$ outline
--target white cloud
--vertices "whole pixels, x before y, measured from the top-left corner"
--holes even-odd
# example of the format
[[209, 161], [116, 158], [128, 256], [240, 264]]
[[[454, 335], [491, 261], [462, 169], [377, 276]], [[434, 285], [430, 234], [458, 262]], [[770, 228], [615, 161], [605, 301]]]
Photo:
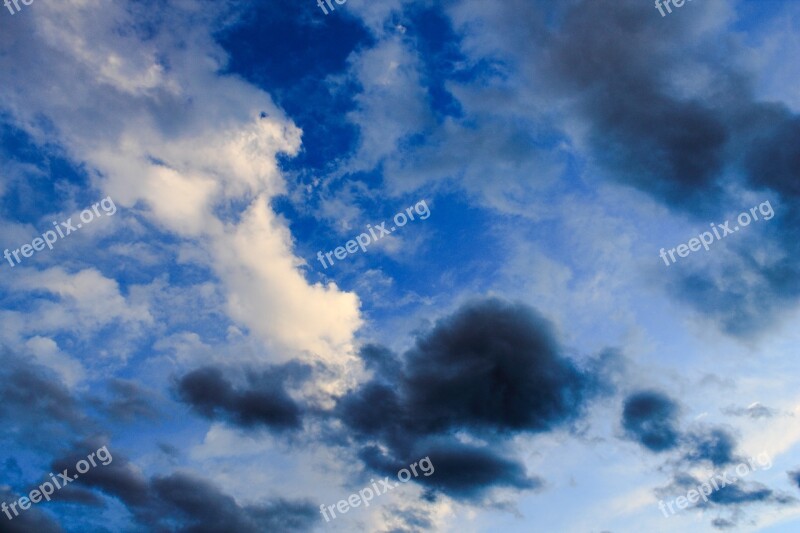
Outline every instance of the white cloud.
[[148, 324], [152, 322], [152, 317], [146, 307], [142, 305], [129, 303], [121, 293], [117, 282], [104, 276], [95, 269], [87, 269], [71, 274], [58, 266], [41, 271], [30, 269], [15, 271], [13, 282], [6, 282], [6, 289], [13, 292], [25, 292], [44, 291], [58, 298], [54, 301], [50, 299], [36, 300], [35, 311], [25, 313], [25, 331], [47, 333], [70, 332], [80, 335], [87, 335], [116, 321], [133, 325]]
[[39, 363], [55, 371], [61, 378], [65, 385], [72, 388], [85, 378], [85, 370], [79, 362], [69, 357], [61, 351], [55, 341], [47, 337], [35, 336], [27, 340], [25, 344], [27, 348], [33, 355]]
[[[224, 53], [212, 40], [209, 33], [226, 4], [188, 1], [147, 11], [133, 6], [87, 0], [38, 5], [4, 42], [10, 49], [0, 68], [0, 98], [20, 126], [38, 139], [61, 143], [74, 158], [87, 164], [96, 187], [113, 197], [119, 209], [135, 211], [204, 253], [192, 253], [194, 260], [206, 258], [227, 292], [227, 313], [263, 341], [270, 359], [283, 360], [297, 356], [326, 361], [343, 370], [352, 360], [352, 336], [361, 324], [358, 298], [333, 286], [310, 285], [303, 279], [286, 223], [274, 215], [268, 201], [286, 188], [277, 163], [278, 153], [297, 154], [301, 132], [275, 105], [267, 94], [235, 76], [218, 73], [226, 61]], [[96, 305], [95, 312], [104, 314], [113, 304], [101, 297], [90, 299], [86, 295], [75, 305]], [[40, 115], [53, 122], [57, 137], [35, 125]], [[62, 312], [43, 315], [42, 321], [67, 325]], [[141, 28], [149, 23], [151, 35], [118, 31], [118, 26]], [[85, 306], [79, 308], [88, 322], [92, 312]]]

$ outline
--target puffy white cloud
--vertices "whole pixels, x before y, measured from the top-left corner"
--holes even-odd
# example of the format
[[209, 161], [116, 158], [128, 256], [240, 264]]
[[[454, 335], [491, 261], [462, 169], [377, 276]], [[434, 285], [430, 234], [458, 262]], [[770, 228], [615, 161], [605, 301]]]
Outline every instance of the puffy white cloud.
[[[295, 257], [287, 224], [274, 214], [268, 202], [286, 189], [276, 160], [279, 154], [297, 154], [301, 133], [264, 92], [233, 75], [220, 74], [226, 55], [209, 36], [229, 4], [187, 0], [176, 5], [140, 6], [75, 0], [49, 4], [37, 4], [1, 41], [9, 53], [0, 59], [0, 100], [17, 123], [37, 140], [60, 143], [73, 159], [86, 164], [95, 186], [113, 198], [119, 209], [138, 214], [183, 240], [183, 252], [195, 247], [194, 260], [205, 258], [226, 291], [227, 311], [232, 319], [262, 340], [269, 358], [284, 360], [299, 355], [311, 359], [321, 359], [337, 366], [352, 362], [352, 338], [361, 323], [358, 298], [333, 286], [310, 285], [301, 274], [302, 261]], [[32, 291], [42, 287], [66, 297], [85, 322], [99, 324], [112, 317], [145, 319], [147, 310], [127, 308], [112, 283], [93, 271], [71, 274], [52, 268], [47, 275], [28, 275], [22, 287]], [[43, 304], [41, 322], [53, 327], [70, 327], [64, 312]], [[42, 128], [37, 117], [45, 117], [55, 128]], [[97, 282], [101, 290], [89, 295], [87, 286]]]
[[47, 337], [35, 336], [27, 340], [25, 344], [28, 349], [39, 363], [55, 371], [61, 378], [65, 385], [72, 388], [85, 378], [85, 370], [80, 363], [62, 352], [55, 341]]

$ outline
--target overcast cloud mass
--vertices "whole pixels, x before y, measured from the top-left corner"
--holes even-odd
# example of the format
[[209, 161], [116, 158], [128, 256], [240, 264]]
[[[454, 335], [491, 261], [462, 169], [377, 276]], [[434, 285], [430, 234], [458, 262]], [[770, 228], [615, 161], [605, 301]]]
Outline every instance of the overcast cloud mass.
[[800, 530], [800, 358], [800, 3], [788, 0], [334, 0], [10, 0], [0, 4], [0, 419], [0, 532], [560, 532], [795, 532]]

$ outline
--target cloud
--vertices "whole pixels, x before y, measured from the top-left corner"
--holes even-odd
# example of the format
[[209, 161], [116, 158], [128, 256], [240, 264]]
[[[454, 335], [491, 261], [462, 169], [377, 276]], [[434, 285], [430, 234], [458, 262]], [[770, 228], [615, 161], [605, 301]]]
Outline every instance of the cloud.
[[[440, 319], [430, 331], [418, 334], [413, 347], [400, 358], [384, 347], [369, 344], [361, 351], [365, 366], [375, 374], [370, 381], [339, 399], [335, 413], [363, 446], [359, 456], [372, 468], [389, 473], [420, 457], [429, 456], [437, 469], [435, 475], [414, 480], [455, 497], [476, 498], [489, 488], [503, 486], [529, 490], [541, 486], [542, 480], [526, 474], [522, 464], [503, 455], [503, 439], [518, 433], [540, 433], [568, 427], [580, 418], [589, 402], [607, 390], [607, 384], [566, 357], [549, 322], [531, 307], [490, 298], [468, 302], [450, 316]], [[458, 432], [467, 433], [493, 444], [485, 446], [460, 441], [451, 436]], [[369, 444], [377, 440], [381, 447]]]
[[709, 461], [715, 467], [723, 466], [735, 462], [737, 458], [734, 453], [736, 445], [736, 441], [735, 437], [725, 430], [718, 428], [713, 428], [689, 434], [686, 438], [690, 451], [686, 454], [685, 458], [692, 462], [696, 462]]
[[622, 418], [622, 424], [627, 436], [654, 452], [661, 452], [675, 448], [678, 444], [680, 433], [677, 425], [680, 411], [678, 404], [666, 395], [658, 391], [646, 390], [631, 394], [625, 400]]
[[711, 523], [712, 526], [718, 529], [731, 529], [736, 527], [736, 522], [722, 518], [714, 518]]
[[756, 402], [746, 407], [729, 406], [722, 409], [722, 413], [732, 416], [745, 416], [753, 419], [766, 418], [773, 418], [777, 413], [777, 411], [771, 408], [766, 407], [758, 402]]
[[310, 502], [296, 502], [279, 498], [262, 504], [240, 506], [231, 497], [225, 495], [211, 483], [193, 476], [184, 474], [173, 474], [167, 477], [153, 479], [152, 486], [156, 497], [169, 506], [173, 518], [178, 517], [185, 521], [184, 530], [188, 532], [197, 532], [213, 530], [231, 530], [256, 533], [266, 531], [276, 531], [297, 532], [308, 531], [319, 518], [317, 506]]
[[697, 508], [711, 510], [724, 511], [728, 514], [727, 518], [718, 516], [717, 520], [722, 520], [719, 525], [711, 524], [720, 529], [737, 525], [743, 516], [743, 508], [750, 505], [759, 504], [777, 507], [791, 506], [797, 504], [797, 499], [786, 493], [771, 489], [758, 482], [746, 482], [742, 479], [736, 477], [732, 471], [725, 474], [727, 481], [723, 482], [722, 475], [718, 473], [714, 474], [714, 481], [703, 480], [685, 472], [676, 472], [670, 484], [656, 490], [657, 497], [674, 500], [676, 495], [685, 494], [691, 490], [701, 492], [700, 486], [704, 484], [713, 490], [707, 496], [708, 502], [701, 500], [694, 504]]
[[310, 367], [297, 364], [291, 364], [264, 370], [259, 374], [249, 373], [246, 387], [237, 388], [225, 378], [220, 368], [206, 367], [195, 370], [182, 377], [177, 384], [178, 393], [182, 401], [188, 404], [197, 412], [210, 419], [223, 418], [236, 425], [247, 428], [261, 426], [276, 431], [300, 429], [302, 422], [302, 408], [287, 394], [283, 383], [290, 378], [309, 377]]
[[[286, 220], [275, 214], [270, 202], [286, 188], [277, 158], [299, 153], [302, 133], [264, 91], [234, 75], [223, 74], [228, 57], [211, 36], [232, 20], [233, 1], [217, 2], [191, 0], [177, 4], [142, 7], [129, 2], [108, 6], [93, 1], [46, 5], [28, 11], [22, 24], [12, 24], [2, 38], [6, 54], [0, 62], [0, 96], [7, 120], [41, 145], [57, 144], [75, 166], [84, 169], [90, 186], [113, 198], [119, 210], [112, 232], [135, 227], [142, 240], [164, 231], [214, 275], [224, 294], [223, 312], [262, 344], [261, 350], [276, 363], [299, 357], [327, 363], [338, 371], [318, 386], [329, 393], [344, 390], [344, 380], [352, 380], [353, 336], [362, 323], [357, 295], [341, 291], [335, 284], [307, 283]], [[115, 317], [145, 319], [139, 313], [132, 317], [111, 298], [116, 287], [101, 283], [102, 294], [93, 300], [62, 293], [64, 300], [97, 304], [77, 315], [92, 327]], [[47, 316], [64, 327], [78, 327], [60, 311]], [[44, 87], [57, 78], [65, 96], [56, 98]], [[90, 274], [77, 279], [89, 283]], [[57, 282], [56, 288], [73, 286]]]
[[[39, 533], [60, 533], [64, 531], [56, 521], [34, 505], [29, 509], [20, 511], [17, 505], [19, 516], [15, 516], [12, 510], [8, 510], [14, 520], [9, 520], [5, 514], [0, 514], [0, 530], [4, 533], [28, 533], [32, 531]], [[15, 502], [19, 499], [21, 495], [14, 493], [4, 486], [0, 486], [0, 502]]]
[[52, 339], [46, 337], [34, 336], [27, 340], [25, 344], [26, 348], [30, 351], [39, 363], [51, 369], [60, 375], [62, 382], [69, 387], [73, 387], [83, 379], [85, 374], [85, 370], [81, 364], [63, 353]]
[[[738, 205], [742, 198], [759, 196], [782, 205], [775, 221], [761, 230], [764, 237], [758, 246], [740, 244], [731, 246], [720, 272], [705, 265], [677, 269], [669, 283], [670, 293], [716, 321], [729, 334], [747, 336], [769, 327], [782, 309], [796, 306], [799, 293], [800, 246], [792, 235], [800, 216], [798, 208], [797, 165], [800, 153], [796, 140], [800, 132], [800, 118], [782, 104], [760, 102], [754, 92], [754, 74], [744, 69], [738, 58], [747, 53], [736, 41], [720, 38], [733, 21], [731, 7], [715, 0], [693, 8], [694, 14], [678, 24], [663, 24], [659, 17], [652, 17], [650, 7], [634, 1], [619, 2], [614, 10], [590, 1], [578, 1], [566, 9], [563, 22], [544, 44], [541, 61], [535, 61], [553, 88], [578, 102], [571, 112], [586, 125], [584, 139], [594, 161], [615, 180], [645, 192], [675, 210], [707, 223], [706, 217], [721, 217], [720, 205]], [[681, 42], [681, 53], [676, 55], [670, 43]], [[745, 283], [731, 284], [728, 279], [747, 279]], [[763, 259], [764, 251], [771, 248], [771, 259]], [[722, 61], [708, 61], [711, 56], [728, 58]]]
[[28, 359], [19, 357], [6, 348], [0, 348], [3, 364], [0, 368], [0, 396], [3, 400], [0, 404], [0, 417], [6, 430], [6, 436], [11, 435], [20, 442], [25, 442], [27, 447], [38, 448], [49, 448], [56, 442], [75, 435], [80, 435], [93, 425], [83, 414], [80, 401], [62, 384], [58, 375]]
[[112, 419], [128, 422], [146, 419], [154, 420], [158, 418], [159, 412], [155, 406], [156, 398], [154, 394], [142, 387], [134, 381], [112, 378], [107, 384], [111, 397], [105, 402], [97, 401], [98, 406]]
[[699, 425], [693, 429], [685, 432], [680, 426], [681, 407], [676, 401], [663, 392], [655, 390], [641, 390], [628, 395], [623, 404], [622, 425], [626, 438], [633, 440], [652, 452], [659, 453], [674, 450], [681, 450], [683, 460], [693, 464], [708, 462], [715, 467], [727, 465], [738, 459], [734, 452], [737, 444], [735, 436], [727, 429], [705, 425]]
[[788, 472], [787, 473], [792, 483], [794, 483], [799, 489], [800, 487], [800, 469], [797, 470]]
[[117, 281], [106, 277], [94, 268], [84, 269], [73, 274], [58, 266], [41, 271], [27, 270], [8, 285], [12, 291], [43, 291], [54, 297], [38, 302], [35, 321], [30, 325], [29, 331], [42, 332], [81, 331], [84, 335], [90, 332], [94, 332], [117, 321], [137, 325], [152, 325], [152, 317], [145, 306], [132, 304], [122, 295]]
[[[547, 194], [556, 190], [570, 154], [587, 161], [592, 173], [648, 194], [675, 214], [705, 225], [748, 206], [741, 202], [773, 200], [777, 217], [759, 229], [750, 228], [747, 239], [729, 244], [697, 265], [687, 264], [670, 272], [664, 283], [669, 294], [697, 311], [730, 335], [749, 337], [772, 327], [786, 309], [796, 307], [800, 293], [800, 245], [793, 232], [799, 222], [797, 172], [800, 117], [781, 102], [765, 102], [755, 91], [759, 74], [752, 68], [751, 53], [740, 40], [726, 38], [729, 31], [738, 31], [735, 7], [720, 0], [710, 0], [692, 8], [692, 16], [664, 22], [649, 5], [633, 0], [616, 2], [613, 9], [589, 0], [554, 3], [507, 0], [486, 5], [478, 0], [461, 0], [431, 14], [439, 31], [435, 40], [422, 35], [400, 47], [392, 33], [397, 13], [384, 4], [387, 19], [379, 51], [359, 52], [350, 71], [364, 89], [355, 99], [359, 105], [356, 122], [362, 135], [382, 128], [392, 133], [368, 154], [393, 192], [413, 190], [432, 182], [466, 190], [481, 203], [501, 211], [542, 218], [555, 215]], [[384, 96], [403, 88], [413, 117], [399, 122], [383, 104]], [[393, 6], [411, 20], [420, 15], [416, 6]], [[416, 53], [411, 44], [437, 51], [426, 58]], [[436, 66], [435, 80], [423, 75]], [[778, 11], [791, 14], [788, 4]]]
[[798, 502], [795, 498], [768, 488], [760, 483], [753, 482], [746, 484], [739, 482], [739, 483], [722, 487], [708, 496], [710, 502], [720, 506], [733, 506], [750, 503], [771, 503], [777, 505], [793, 505]]
[[[167, 529], [187, 532], [231, 530], [256, 533], [263, 531], [306, 531], [320, 518], [315, 505], [304, 501], [292, 501], [279, 498], [253, 505], [241, 505], [209, 481], [191, 473], [177, 472], [164, 476], [147, 477], [123, 455], [108, 447], [114, 458], [108, 465], [97, 465], [73, 483], [84, 486], [117, 498], [130, 510], [137, 523], [149, 530]], [[83, 441], [75, 444], [74, 448], [53, 462], [53, 469], [73, 468], [77, 460], [85, 458], [88, 451], [97, 449], [99, 441]]]

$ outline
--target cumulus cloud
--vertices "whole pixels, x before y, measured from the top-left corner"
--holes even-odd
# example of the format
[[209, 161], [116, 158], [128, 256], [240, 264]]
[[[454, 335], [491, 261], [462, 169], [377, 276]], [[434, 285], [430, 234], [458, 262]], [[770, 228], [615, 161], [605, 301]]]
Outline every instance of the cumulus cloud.
[[796, 470], [794, 471], [787, 472], [787, 474], [791, 482], [799, 488], [800, 488], [800, 470]]
[[706, 463], [718, 467], [730, 464], [739, 458], [735, 453], [737, 439], [728, 429], [701, 424], [685, 431], [681, 426], [680, 417], [682, 410], [678, 402], [663, 392], [656, 390], [648, 389], [634, 392], [625, 397], [622, 416], [622, 425], [625, 437], [636, 442], [653, 453], [680, 451], [683, 461], [696, 465]]
[[[794, 235], [800, 216], [796, 207], [800, 117], [783, 102], [766, 102], [756, 93], [757, 76], [747, 49], [727, 32], [735, 31], [736, 15], [733, 5], [715, 0], [692, 6], [692, 16], [674, 17], [667, 23], [653, 13], [653, 6], [633, 0], [618, 1], [613, 8], [587, 0], [554, 3], [507, 0], [490, 4], [476, 0], [449, 3], [441, 13], [424, 13], [439, 30], [436, 38], [424, 34], [409, 42], [393, 35], [397, 11], [414, 21], [425, 8], [383, 1], [369, 16], [387, 15], [380, 50], [359, 53], [350, 70], [364, 90], [357, 96], [359, 131], [363, 134], [379, 129], [391, 132], [365, 161], [380, 159], [379, 169], [393, 192], [413, 190], [434, 182], [466, 189], [477, 201], [506, 213], [539, 218], [556, 216], [548, 197], [555, 190], [571, 155], [579, 157], [605, 179], [644, 192], [670, 209], [673, 215], [705, 224], [743, 208], [742, 199], [773, 200], [777, 215], [768, 227], [750, 228], [747, 242], [727, 245], [723, 265], [684, 265], [669, 272], [666, 290], [731, 335], [751, 336], [771, 327], [784, 309], [796, 307], [800, 290], [800, 246]], [[396, 119], [381, 99], [401, 89], [411, 112], [405, 123]], [[797, 22], [790, 5], [782, 7], [795, 31]], [[413, 45], [431, 53], [418, 56]], [[436, 76], [424, 75], [435, 68]]]
[[648, 390], [634, 393], [627, 397], [624, 404], [622, 419], [622, 424], [627, 436], [653, 452], [659, 452], [675, 448], [678, 444], [680, 433], [678, 426], [678, 418], [680, 411], [678, 404], [666, 395], [658, 391]]
[[262, 426], [276, 431], [298, 429], [302, 426], [302, 408], [289, 396], [284, 387], [284, 382], [290, 379], [294, 380], [307, 378], [310, 374], [310, 367], [294, 364], [268, 369], [257, 374], [249, 373], [246, 387], [238, 388], [225, 378], [221, 370], [213, 367], [205, 367], [191, 372], [180, 379], [177, 385], [178, 393], [182, 400], [203, 416], [213, 419], [219, 417], [226, 418], [236, 425], [247, 428]]
[[[227, 529], [246, 532], [275, 531], [307, 531], [319, 517], [316, 507], [311, 502], [286, 500], [279, 498], [252, 505], [241, 505], [211, 482], [192, 473], [178, 472], [163, 476], [148, 477], [125, 456], [109, 447], [114, 459], [107, 465], [99, 465], [89, 470], [74, 482], [79, 487], [85, 487], [119, 499], [126, 506], [140, 526], [152, 530], [167, 528], [183, 531], [216, 531]], [[66, 468], [73, 468], [77, 460], [85, 458], [89, 450], [96, 450], [99, 446], [99, 441], [76, 442], [73, 448], [54, 461], [52, 467], [60, 471]]]
[[[263, 349], [274, 362], [299, 357], [325, 361], [339, 371], [319, 387], [329, 391], [342, 390], [348, 366], [354, 363], [352, 337], [361, 323], [358, 298], [331, 285], [306, 283], [285, 221], [274, 214], [269, 202], [286, 189], [278, 164], [279, 154], [296, 155], [302, 134], [264, 92], [233, 75], [220, 75], [227, 57], [209, 35], [228, 19], [231, 2], [190, 1], [153, 8], [102, 4], [95, 1], [37, 6], [3, 36], [5, 50], [0, 77], [0, 92], [10, 120], [38, 143], [59, 143], [72, 160], [88, 169], [92, 185], [113, 198], [119, 210], [141, 219], [177, 238], [183, 245], [200, 251], [194, 255], [214, 272], [225, 292], [225, 313], [262, 342]], [[54, 98], [45, 81], [57, 76], [63, 97]], [[98, 297], [93, 312], [100, 315], [115, 302]], [[55, 128], [41, 128], [37, 117], [45, 117]], [[144, 28], [148, 31], [119, 32], [118, 27]], [[32, 291], [48, 279], [30, 279]], [[69, 329], [75, 323], [63, 323], [59, 326]]]
[[716, 467], [722, 466], [733, 463], [737, 458], [734, 453], [736, 445], [736, 440], [733, 435], [721, 428], [710, 428], [704, 430], [691, 433], [686, 437], [687, 443], [690, 449], [686, 455], [686, 459], [692, 462], [698, 462], [707, 461]]
[[[33, 531], [44, 533], [60, 533], [64, 531], [61, 526], [46, 513], [35, 506], [21, 512], [18, 516], [14, 516], [13, 512], [9, 511], [14, 518], [10, 520], [4, 515], [0, 515], [0, 530], [4, 533], [27, 533]], [[22, 495], [11, 491], [7, 486], [0, 485], [0, 502], [16, 502]]]
[[[382, 346], [368, 345], [362, 351], [362, 359], [374, 375], [370, 381], [339, 399], [336, 414], [362, 444], [360, 455], [370, 467], [387, 472], [418, 456], [430, 456], [437, 469], [436, 475], [416, 481], [457, 497], [471, 498], [496, 485], [526, 489], [539, 487], [543, 481], [527, 474], [522, 464], [503, 455], [503, 439], [518, 433], [542, 433], [568, 427], [580, 418], [589, 402], [607, 389], [607, 385], [566, 357], [551, 324], [536, 311], [526, 306], [495, 299], [484, 299], [466, 303], [452, 315], [439, 320], [431, 330], [417, 336], [414, 345], [401, 358]], [[451, 436], [457, 432], [465, 432], [495, 444], [491, 447], [462, 442]], [[370, 444], [374, 439], [389, 450]]]
[[60, 439], [76, 434], [80, 435], [91, 425], [88, 418], [83, 414], [79, 398], [75, 397], [62, 383], [57, 375], [50, 370], [16, 354], [4, 347], [0, 353], [3, 363], [0, 367], [0, 395], [4, 399], [0, 404], [0, 418], [7, 429], [6, 438], [11, 434], [31, 448], [48, 448]]
[[[785, 507], [797, 504], [797, 499], [786, 493], [771, 489], [760, 483], [730, 478], [733, 483], [726, 484], [719, 480], [719, 488], [710, 485], [712, 491], [707, 497], [709, 501], [701, 500], [694, 505], [701, 509], [715, 510], [726, 515], [719, 516], [712, 521], [712, 526], [722, 529], [737, 526], [744, 516], [744, 509], [749, 506], [758, 504], [776, 507]], [[659, 488], [656, 492], [661, 498], [674, 499], [676, 495], [685, 494], [690, 490], [696, 490], [706, 480], [684, 472], [677, 472], [668, 486]]]

